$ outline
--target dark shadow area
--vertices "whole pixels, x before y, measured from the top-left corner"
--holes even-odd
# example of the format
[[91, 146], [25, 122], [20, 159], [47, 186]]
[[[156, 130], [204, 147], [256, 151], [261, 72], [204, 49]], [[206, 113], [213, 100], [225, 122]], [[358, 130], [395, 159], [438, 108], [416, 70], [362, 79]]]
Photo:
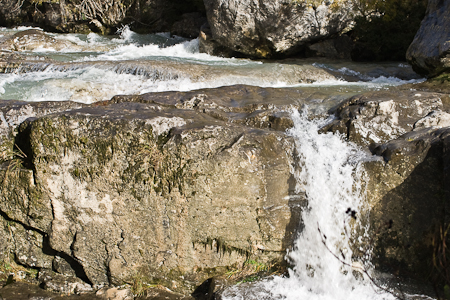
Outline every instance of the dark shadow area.
[[425, 15], [428, 0], [390, 0], [388, 1], [374, 1], [375, 12], [368, 16], [361, 15], [355, 18], [355, 25], [351, 33], [351, 37], [354, 42], [351, 58], [355, 61], [406, 61], [406, 51], [413, 40]]
[[[444, 137], [431, 144], [424, 160], [416, 166], [412, 173], [398, 186], [387, 193], [383, 198], [372, 210], [371, 219], [375, 221], [371, 228], [379, 231], [374, 238], [374, 249], [373, 262], [379, 271], [389, 273], [401, 278], [410, 278], [419, 282], [435, 284], [437, 291], [450, 283], [443, 275], [450, 268], [448, 264], [437, 263], [436, 258], [442, 255], [449, 255], [449, 249], [439, 249], [439, 243], [450, 243], [449, 235], [442, 235], [442, 229], [450, 227], [450, 136]], [[382, 225], [390, 223], [389, 227]]]
[[14, 150], [17, 155], [15, 156], [22, 161], [22, 166], [27, 169], [35, 171], [32, 159], [33, 155], [32, 150], [30, 138], [31, 130], [31, 125], [33, 118], [30, 118], [19, 126], [18, 134], [16, 135], [14, 140], [15, 144], [14, 146]]
[[[47, 255], [54, 256], [58, 256], [67, 262], [71, 267], [74, 271], [77, 277], [85, 282], [90, 285], [92, 285], [92, 283], [89, 279], [82, 265], [73, 257], [63, 252], [60, 252], [55, 250], [50, 246], [50, 242], [48, 234], [43, 235], [43, 245], [42, 252]], [[75, 240], [76, 236], [75, 235], [73, 243], [75, 242]]]
[[213, 280], [214, 279], [210, 278], [205, 281], [199, 286], [197, 287], [191, 295], [194, 299], [199, 300], [208, 300], [213, 299], [213, 295], [210, 295], [211, 284]]

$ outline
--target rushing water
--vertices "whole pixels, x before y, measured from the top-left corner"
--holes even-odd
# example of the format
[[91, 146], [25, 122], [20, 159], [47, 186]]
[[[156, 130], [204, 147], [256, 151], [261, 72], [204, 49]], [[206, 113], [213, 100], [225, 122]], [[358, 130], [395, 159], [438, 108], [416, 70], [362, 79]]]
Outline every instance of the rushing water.
[[[108, 99], [117, 94], [131, 94], [164, 91], [183, 91], [237, 84], [245, 84], [268, 87], [303, 89], [315, 89], [330, 94], [337, 93], [350, 95], [369, 90], [376, 90], [417, 80], [408, 66], [397, 63], [379, 65], [323, 60], [252, 61], [245, 59], [225, 59], [199, 53], [197, 40], [190, 41], [166, 34], [138, 35], [124, 27], [117, 36], [107, 37], [94, 34], [84, 35], [79, 34], [51, 35], [58, 42], [37, 45], [21, 50], [22, 54], [29, 56], [36, 65], [36, 71], [26, 71], [14, 70], [5, 74], [0, 74], [0, 99], [14, 99], [31, 101], [54, 100], [71, 100], [88, 103]], [[305, 113], [292, 112], [295, 126], [288, 132], [295, 140], [299, 158], [299, 171], [293, 170], [297, 183], [297, 191], [307, 194], [308, 206], [302, 211], [303, 230], [287, 258], [293, 267], [289, 271], [289, 276], [267, 279], [244, 289], [237, 287], [229, 289], [223, 295], [227, 299], [394, 299], [390, 293], [378, 293], [367, 276], [370, 272], [370, 249], [365, 249], [365, 257], [356, 257], [352, 252], [357, 241], [363, 238], [366, 229], [360, 222], [362, 215], [354, 220], [348, 210], [364, 211], [364, 192], [359, 181], [362, 176], [358, 161], [369, 158], [355, 146], [343, 141], [338, 135], [317, 133], [326, 120], [312, 121], [307, 118]], [[0, 41], [15, 33], [29, 28], [4, 29], [0, 30]], [[360, 270], [367, 270], [367, 274], [353, 275]]]
[[[359, 212], [368, 211], [364, 206], [364, 191], [359, 180], [363, 177], [359, 162], [371, 158], [353, 144], [346, 142], [338, 135], [317, 133], [327, 120], [309, 120], [305, 112], [301, 113], [295, 111], [291, 114], [295, 126], [287, 132], [295, 138], [299, 159], [299, 171], [293, 171], [297, 182], [297, 192], [305, 192], [309, 206], [302, 211], [303, 230], [295, 243], [294, 248], [286, 257], [294, 267], [289, 270], [288, 276], [271, 278], [244, 289], [236, 287], [227, 290], [224, 294], [226, 300], [251, 299], [306, 299], [310, 300], [347, 299], [396, 299], [392, 294], [380, 291], [378, 287], [374, 286], [369, 278], [370, 272], [370, 249], [365, 249], [362, 257], [355, 256], [352, 251], [358, 244], [358, 240], [363, 240], [366, 229], [360, 222], [362, 216]], [[358, 212], [355, 220], [352, 216], [352, 211]]]
[[[367, 90], [373, 90], [417, 80], [412, 74], [410, 67], [397, 63], [379, 65], [367, 64], [356, 64], [348, 62], [297, 60], [264, 62], [245, 59], [226, 59], [199, 53], [197, 40], [188, 40], [178, 37], [172, 37], [166, 33], [159, 34], [139, 35], [124, 27], [119, 35], [107, 37], [92, 33], [87, 35], [77, 34], [48, 34], [56, 41], [44, 43], [21, 45], [20, 53], [33, 59], [41, 57], [35, 64], [38, 71], [30, 72], [13, 71], [7, 74], [0, 74], [0, 99], [12, 99], [32, 101], [57, 100], [70, 100], [87, 103], [109, 99], [116, 94], [139, 94], [149, 92], [172, 91], [184, 91], [203, 88], [212, 88], [226, 85], [245, 84], [265, 87], [325, 89], [332, 93], [337, 91], [352, 94]], [[13, 34], [30, 28], [4, 29], [0, 29], [0, 42]]]

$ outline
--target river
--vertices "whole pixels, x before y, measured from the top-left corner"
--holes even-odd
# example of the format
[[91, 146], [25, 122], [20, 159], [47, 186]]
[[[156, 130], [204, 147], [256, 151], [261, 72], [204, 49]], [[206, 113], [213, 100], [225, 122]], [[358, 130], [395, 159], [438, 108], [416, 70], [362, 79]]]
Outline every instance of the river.
[[[407, 64], [397, 62], [378, 64], [368, 64], [322, 59], [292, 59], [280, 61], [256, 61], [244, 59], [214, 57], [199, 52], [198, 40], [187, 40], [164, 33], [159, 34], [139, 35], [124, 27], [114, 36], [47, 33], [50, 42], [35, 42], [17, 43], [21, 54], [30, 59], [28, 69], [11, 69], [0, 75], [0, 99], [7, 100], [11, 99], [30, 101], [56, 101], [69, 100], [86, 103], [108, 100], [115, 95], [170, 91], [185, 91], [239, 84], [278, 88], [282, 90], [306, 90], [329, 97], [339, 96], [337, 102], [360, 92], [383, 89], [420, 80]], [[273, 277], [247, 286], [230, 288], [222, 296], [227, 299], [395, 299], [393, 295], [375, 287], [369, 277], [373, 275], [370, 264], [370, 249], [366, 250], [366, 256], [356, 261], [352, 259], [351, 242], [364, 240], [366, 229], [359, 216], [355, 222], [349, 209], [361, 212], [364, 204], [363, 173], [357, 162], [371, 158], [356, 146], [342, 140], [341, 136], [330, 134], [318, 134], [319, 129], [330, 119], [318, 119], [311, 121], [305, 108], [303, 112], [291, 112], [295, 126], [287, 132], [295, 139], [302, 171], [294, 174], [297, 181], [297, 191], [306, 193], [309, 203], [302, 215], [303, 229], [293, 248], [286, 257], [292, 266], [288, 276]], [[12, 35], [32, 28], [21, 27], [13, 29], [0, 28], [0, 43]], [[317, 105], [312, 97], [310, 105]]]

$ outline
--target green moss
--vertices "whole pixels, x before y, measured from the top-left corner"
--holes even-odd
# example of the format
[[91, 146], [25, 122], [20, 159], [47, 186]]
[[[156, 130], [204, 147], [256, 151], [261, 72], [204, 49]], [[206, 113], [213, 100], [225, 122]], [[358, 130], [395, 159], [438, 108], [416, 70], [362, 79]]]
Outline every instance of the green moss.
[[[37, 277], [38, 270], [37, 269], [27, 268], [17, 264], [11, 259], [10, 261], [4, 260], [0, 261], [0, 281], [6, 281], [10, 274], [17, 274], [17, 272], [23, 272], [26, 276], [27, 277], [33, 279]], [[14, 280], [19, 280], [19, 278], [14, 278]]]
[[78, 168], [73, 168], [70, 172], [74, 178], [80, 178], [80, 172]]
[[239, 284], [249, 282], [254, 282], [262, 278], [261, 277], [261, 276], [257, 274], [253, 275], [246, 277], [241, 281], [236, 284]]
[[429, 80], [432, 82], [443, 84], [446, 83], [450, 83], [450, 74], [448, 73], [444, 73], [437, 76]]
[[258, 272], [263, 271], [269, 271], [270, 268], [271, 267], [264, 263], [258, 262], [255, 260], [250, 259], [246, 261], [244, 265], [247, 265], [254, 269], [254, 271]]

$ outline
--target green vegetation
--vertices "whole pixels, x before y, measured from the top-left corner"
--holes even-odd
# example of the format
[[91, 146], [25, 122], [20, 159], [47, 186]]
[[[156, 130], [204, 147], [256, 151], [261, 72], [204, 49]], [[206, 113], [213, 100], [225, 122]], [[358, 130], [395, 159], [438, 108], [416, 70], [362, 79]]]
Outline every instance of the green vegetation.
[[247, 260], [245, 264], [247, 266], [248, 266], [256, 272], [267, 271], [269, 271], [271, 267], [263, 263], [255, 261], [256, 260]]
[[447, 83], [447, 85], [450, 81], [450, 74], [448, 73], [444, 73], [437, 76], [435, 77], [430, 80], [431, 82], [442, 83], [440, 84]]
[[0, 145], [0, 164], [1, 168], [5, 170], [4, 174], [1, 179], [3, 185], [7, 181], [12, 178], [17, 178], [19, 170], [23, 167], [23, 160], [27, 157], [25, 153], [15, 144], [12, 136], [3, 141]]
[[[13, 262], [0, 261], [0, 281], [2, 281], [8, 283], [19, 280], [21, 280], [26, 277], [30, 278], [34, 278], [37, 276], [38, 270], [34, 269], [29, 269], [19, 265]], [[21, 273], [24, 275], [20, 276], [17, 275]]]
[[236, 269], [231, 270], [225, 273], [226, 279], [232, 280], [238, 284], [249, 282], [253, 282], [263, 278], [264, 277], [276, 274], [279, 274], [280, 269], [276, 266], [271, 264], [266, 264], [253, 259], [247, 259], [243, 265], [242, 268]]
[[150, 282], [149, 278], [146, 277], [141, 275], [135, 275], [131, 280], [131, 282], [127, 282], [130, 286], [133, 294], [138, 297], [143, 296], [145, 295], [147, 290], [151, 288], [158, 287], [158, 284], [152, 283], [148, 283]]

